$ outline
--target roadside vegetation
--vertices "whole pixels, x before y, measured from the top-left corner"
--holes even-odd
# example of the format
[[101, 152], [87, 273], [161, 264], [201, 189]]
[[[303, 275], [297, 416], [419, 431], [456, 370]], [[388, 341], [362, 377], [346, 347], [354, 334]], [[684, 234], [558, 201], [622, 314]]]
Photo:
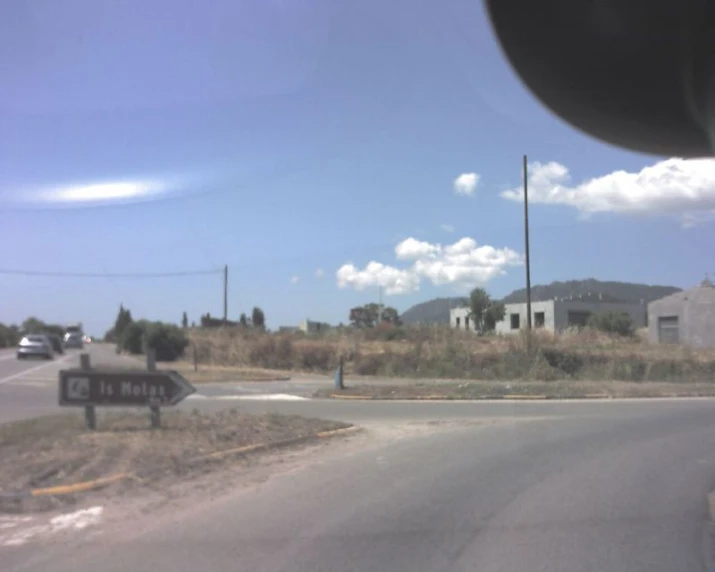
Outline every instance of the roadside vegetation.
[[[454, 330], [445, 325], [403, 325], [396, 309], [372, 303], [349, 309], [348, 324], [307, 333], [297, 329], [275, 332], [267, 331], [265, 314], [258, 306], [233, 321], [202, 315], [198, 324], [190, 322], [185, 312], [180, 316], [179, 325], [134, 318], [129, 309], [120, 306], [114, 326], [105, 334], [105, 341], [116, 344], [117, 351], [137, 355], [153, 347], [159, 361], [179, 362], [172, 366], [182, 371], [202, 372], [211, 378], [214, 372], [223, 379], [239, 379], [247, 371], [256, 379], [276, 379], [275, 375], [266, 375], [266, 370], [276, 373], [304, 372], [332, 375], [341, 362], [346, 376], [360, 377], [415, 378], [490, 381], [575, 381], [681, 382], [712, 383], [715, 379], [715, 350], [694, 351], [680, 346], [649, 345], [645, 331], [636, 331], [628, 314], [613, 312], [593, 315], [586, 327], [553, 333], [538, 329], [513, 335], [494, 334], [495, 324], [505, 316], [502, 302], [492, 300], [484, 290], [476, 288], [465, 301], [469, 307], [470, 322], [478, 331]], [[12, 335], [23, 328], [5, 329]]]
[[6, 348], [15, 347], [26, 334], [50, 334], [62, 337], [65, 333], [65, 329], [62, 325], [46, 323], [35, 317], [29, 317], [21, 325], [0, 323], [0, 348]]
[[[0, 493], [59, 487], [103, 478], [108, 485], [110, 494], [119, 494], [144, 483], [153, 486], [168, 484], [214, 469], [244, 454], [267, 450], [278, 445], [297, 444], [324, 432], [351, 427], [347, 423], [277, 414], [250, 415], [233, 409], [213, 413], [172, 411], [164, 413], [161, 430], [151, 430], [147, 414], [101, 412], [98, 416], [98, 430], [86, 431], [81, 415], [54, 415], [0, 425], [0, 452], [3, 462], [0, 472]], [[27, 510], [49, 509], [59, 504], [76, 502], [76, 495], [66, 489], [61, 496], [50, 494], [35, 497], [33, 506], [23, 508]]]
[[534, 329], [530, 335], [525, 331], [515, 335], [498, 335], [494, 333], [495, 324], [504, 317], [504, 307], [501, 302], [493, 301], [483, 289], [474, 289], [468, 300], [471, 323], [476, 325], [478, 332], [452, 329], [445, 325], [423, 326], [403, 326], [395, 309], [383, 310], [383, 319], [379, 320], [379, 306], [372, 304], [349, 310], [350, 325], [310, 334], [298, 331], [273, 333], [249, 327], [191, 328], [185, 330], [189, 339], [190, 357], [197, 366], [252, 368], [332, 374], [342, 360], [346, 376], [420, 378], [493, 381], [556, 381], [561, 380], [651, 382], [688, 382], [711, 383], [715, 380], [715, 351], [694, 351], [678, 346], [649, 345], [645, 331], [636, 332], [627, 313], [609, 312], [593, 316], [586, 327], [555, 333]]
[[236, 329], [189, 329], [190, 354], [194, 354], [198, 366], [253, 368], [333, 374], [342, 357], [346, 376], [425, 378], [465, 380], [538, 380], [542, 381], [573, 380], [603, 381], [616, 380], [639, 382], [650, 381], [677, 382], [683, 380], [712, 384], [715, 379], [715, 351], [698, 352], [678, 347], [652, 346], [645, 341], [645, 332], [635, 332], [628, 336], [605, 332], [592, 327], [556, 334], [535, 330], [530, 337], [524, 333], [508, 336], [457, 331], [442, 326], [422, 327], [384, 326], [366, 330], [343, 328], [319, 334], [253, 332]]

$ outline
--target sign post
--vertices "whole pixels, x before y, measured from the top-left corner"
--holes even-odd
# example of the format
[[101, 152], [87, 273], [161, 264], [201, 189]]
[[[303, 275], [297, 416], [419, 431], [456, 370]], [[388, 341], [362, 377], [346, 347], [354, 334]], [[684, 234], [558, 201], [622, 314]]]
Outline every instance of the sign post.
[[[150, 400], [150, 412], [152, 429], [160, 428], [161, 422], [160, 409], [158, 405], [154, 404], [153, 405]], [[152, 348], [147, 348], [146, 352], [147, 360], [147, 370], [151, 372], [156, 372], [156, 351]]]
[[[96, 414], [95, 409], [93, 405], [88, 405], [84, 407], [85, 413], [85, 424], [87, 429], [92, 430], [96, 430]], [[89, 371], [91, 369], [90, 358], [89, 354], [83, 352], [80, 356], [80, 368], [85, 371]]]
[[197, 390], [175, 370], [156, 371], [154, 358], [147, 363], [154, 370], [89, 369], [89, 355], [83, 354], [81, 363], [82, 367], [78, 369], [63, 370], [59, 372], [59, 406], [84, 407], [87, 428], [96, 429], [95, 407], [149, 407], [151, 412], [152, 427], [158, 427], [160, 423], [160, 408], [176, 405]]

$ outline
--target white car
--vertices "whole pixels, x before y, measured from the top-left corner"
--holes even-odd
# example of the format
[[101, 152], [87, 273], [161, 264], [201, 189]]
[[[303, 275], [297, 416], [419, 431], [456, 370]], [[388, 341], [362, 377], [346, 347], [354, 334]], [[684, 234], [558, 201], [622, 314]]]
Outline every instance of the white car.
[[22, 359], [35, 356], [43, 357], [46, 359], [54, 359], [54, 352], [51, 341], [47, 335], [37, 334], [24, 336], [18, 345], [17, 352], [17, 358]]
[[71, 348], [84, 349], [84, 336], [80, 333], [71, 332], [66, 334], [64, 339], [64, 343], [66, 348]]

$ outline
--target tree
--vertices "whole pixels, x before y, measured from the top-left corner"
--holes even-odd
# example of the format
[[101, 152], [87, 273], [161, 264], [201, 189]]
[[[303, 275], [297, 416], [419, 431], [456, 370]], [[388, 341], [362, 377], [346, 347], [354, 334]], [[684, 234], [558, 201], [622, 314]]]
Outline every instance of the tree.
[[240, 326], [245, 328], [248, 327], [248, 322], [247, 317], [245, 313], [241, 313], [239, 320], [239, 324]]
[[35, 317], [29, 317], [23, 322], [21, 327], [23, 334], [40, 333], [44, 330], [45, 326], [44, 322]]
[[589, 317], [588, 324], [591, 327], [607, 333], [617, 334], [623, 336], [632, 336], [635, 330], [632, 318], [628, 313], [624, 312], [609, 311], [604, 313], [594, 314]]
[[500, 302], [491, 302], [484, 316], [484, 331], [491, 332], [495, 330], [497, 322], [504, 320], [506, 312], [505, 305]]
[[131, 354], [136, 355], [143, 353], [144, 349], [144, 341], [145, 327], [142, 322], [137, 322], [131, 321], [123, 330], [121, 336], [119, 336], [119, 346], [124, 350]]
[[7, 325], [0, 323], [0, 348], [12, 347], [17, 345], [21, 338], [18, 326], [14, 325]]
[[470, 292], [469, 305], [470, 310], [469, 317], [474, 325], [474, 329], [478, 331], [494, 331], [496, 323], [504, 319], [505, 311], [504, 305], [498, 302], [493, 302], [485, 289], [476, 287]]
[[184, 311], [182, 316], [181, 327], [185, 329], [189, 328], [188, 327], [188, 319], [186, 311]]
[[117, 339], [121, 339], [125, 329], [130, 325], [133, 321], [130, 310], [124, 308], [122, 303], [120, 306], [119, 311], [115, 321], [114, 330], [114, 334]]
[[252, 323], [253, 327], [261, 329], [265, 329], [265, 316], [263, 311], [258, 307], [254, 307], [252, 311]]
[[189, 341], [183, 331], [174, 324], [168, 324], [160, 322], [152, 322], [147, 324], [144, 330], [144, 341], [147, 348], [155, 349], [155, 356], [157, 361], [174, 361], [183, 356], [185, 348], [189, 345]]
[[400, 317], [396, 309], [388, 306], [389, 307], [383, 307], [382, 312], [382, 319], [383, 323], [388, 323], [392, 325], [397, 326], [401, 325]]
[[401, 324], [398, 312], [395, 308], [388, 306], [383, 306], [380, 313], [380, 305], [376, 303], [370, 303], [362, 306], [351, 308], [349, 315], [349, 319], [352, 326], [359, 328], [371, 328], [377, 326], [381, 313], [383, 323], [386, 322], [393, 325], [399, 325]]

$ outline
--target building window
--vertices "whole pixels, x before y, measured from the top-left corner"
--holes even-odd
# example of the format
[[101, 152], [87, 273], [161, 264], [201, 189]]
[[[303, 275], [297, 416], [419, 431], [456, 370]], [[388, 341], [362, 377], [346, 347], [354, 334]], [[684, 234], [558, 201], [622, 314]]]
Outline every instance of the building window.
[[460, 317], [456, 317], [456, 328], [459, 329], [460, 327], [460, 323], [461, 319]]
[[658, 335], [658, 339], [659, 343], [672, 344], [678, 344], [680, 340], [679, 331], [679, 321], [677, 316], [660, 316], [657, 321]]
[[520, 314], [516, 313], [510, 315], [510, 322], [511, 328], [512, 330], [516, 330], [520, 329]]
[[465, 330], [469, 330], [469, 316], [465, 316]]
[[567, 325], [570, 327], [585, 327], [587, 324], [591, 314], [591, 312], [585, 311], [568, 311], [567, 316]]
[[541, 328], [545, 326], [545, 312], [535, 312], [534, 315], [534, 324], [536, 328]]

